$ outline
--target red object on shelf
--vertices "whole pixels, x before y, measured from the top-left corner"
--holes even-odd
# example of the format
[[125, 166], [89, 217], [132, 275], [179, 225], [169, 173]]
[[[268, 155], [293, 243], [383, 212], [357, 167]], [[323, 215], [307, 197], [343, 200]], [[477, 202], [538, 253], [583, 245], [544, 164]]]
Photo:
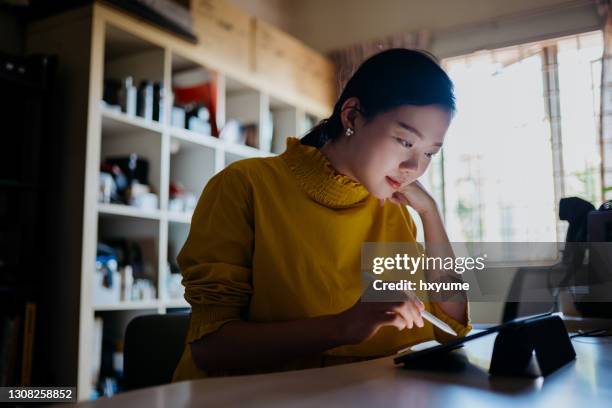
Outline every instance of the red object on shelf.
[[210, 121], [212, 133], [213, 136], [218, 137], [219, 135], [219, 130], [216, 123], [217, 99], [217, 84], [216, 73], [211, 81], [197, 85], [186, 87], [174, 87], [175, 103], [179, 105], [185, 105], [191, 103], [200, 103], [206, 106], [210, 113]]
[[179, 196], [185, 193], [185, 188], [181, 183], [177, 182], [172, 182], [170, 183], [169, 194], [171, 198], [173, 198], [177, 196]]

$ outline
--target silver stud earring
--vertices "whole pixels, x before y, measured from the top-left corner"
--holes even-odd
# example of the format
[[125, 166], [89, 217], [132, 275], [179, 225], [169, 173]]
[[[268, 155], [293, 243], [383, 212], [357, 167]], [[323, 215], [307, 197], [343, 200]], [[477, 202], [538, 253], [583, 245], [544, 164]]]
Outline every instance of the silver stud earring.
[[345, 132], [346, 136], [349, 137], [354, 134], [354, 130], [350, 128], [347, 128]]

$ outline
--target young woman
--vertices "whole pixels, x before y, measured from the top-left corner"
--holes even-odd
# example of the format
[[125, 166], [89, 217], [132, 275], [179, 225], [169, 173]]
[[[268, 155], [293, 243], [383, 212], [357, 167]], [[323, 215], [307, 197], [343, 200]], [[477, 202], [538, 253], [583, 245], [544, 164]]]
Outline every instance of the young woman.
[[443, 341], [451, 337], [420, 318], [425, 308], [449, 324], [461, 337], [471, 330], [466, 302], [422, 302], [416, 299], [402, 302], [361, 302], [360, 254], [363, 242], [416, 242], [416, 227], [405, 206], [409, 205], [421, 216], [426, 242], [436, 248], [429, 256], [453, 256], [437, 205], [417, 180], [426, 171], [432, 156], [440, 151], [455, 108], [452, 82], [432, 58], [418, 50], [394, 49], [379, 53], [363, 63], [346, 85], [330, 116], [301, 139], [288, 138], [286, 151], [277, 157], [248, 159], [234, 163], [209, 180], [195, 211], [189, 236], [178, 257], [186, 289], [185, 297], [192, 307], [186, 347], [174, 376], [175, 381], [210, 376], [316, 367], [390, 355], [409, 345], [432, 339]]

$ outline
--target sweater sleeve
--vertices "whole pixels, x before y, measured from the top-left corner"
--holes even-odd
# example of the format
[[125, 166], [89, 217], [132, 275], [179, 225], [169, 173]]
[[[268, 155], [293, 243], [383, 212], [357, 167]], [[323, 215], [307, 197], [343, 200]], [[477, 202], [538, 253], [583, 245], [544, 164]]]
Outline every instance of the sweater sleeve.
[[[473, 329], [470, 321], [469, 302], [466, 305], [466, 324], [462, 324], [446, 314], [436, 302], [427, 302], [426, 308], [437, 317], [446, 323], [459, 335], [456, 337], [445, 332], [433, 325], [435, 339], [441, 343], [465, 336]], [[407, 209], [408, 208], [402, 207], [402, 212], [404, 215], [407, 224], [416, 240], [417, 228], [415, 223]], [[416, 243], [420, 252], [425, 253], [425, 248], [420, 243]]]
[[466, 315], [467, 317], [466, 324], [462, 324], [446, 314], [436, 302], [431, 302], [431, 312], [441, 320], [448, 324], [458, 335], [454, 336], [443, 331], [435, 326], [433, 326], [435, 339], [441, 343], [453, 340], [459, 337], [465, 337], [472, 329], [469, 312], [469, 303], [466, 304]]
[[225, 323], [240, 319], [249, 302], [252, 291], [251, 272], [254, 239], [252, 207], [252, 192], [248, 181], [240, 170], [229, 167], [213, 177], [206, 186], [195, 209], [188, 237], [177, 258], [183, 277], [182, 282], [185, 287], [185, 300], [193, 307], [186, 341], [190, 343], [217, 330]]

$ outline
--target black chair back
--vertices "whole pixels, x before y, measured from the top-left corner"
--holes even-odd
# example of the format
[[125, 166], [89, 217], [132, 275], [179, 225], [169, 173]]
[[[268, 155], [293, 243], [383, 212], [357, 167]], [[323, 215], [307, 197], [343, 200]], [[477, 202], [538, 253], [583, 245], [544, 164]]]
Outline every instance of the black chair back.
[[179, 361], [185, 346], [185, 339], [189, 323], [189, 313], [176, 313], [161, 315], [149, 315], [139, 316], [130, 321], [126, 329], [124, 349], [124, 387], [129, 390], [170, 383], [175, 369]]

